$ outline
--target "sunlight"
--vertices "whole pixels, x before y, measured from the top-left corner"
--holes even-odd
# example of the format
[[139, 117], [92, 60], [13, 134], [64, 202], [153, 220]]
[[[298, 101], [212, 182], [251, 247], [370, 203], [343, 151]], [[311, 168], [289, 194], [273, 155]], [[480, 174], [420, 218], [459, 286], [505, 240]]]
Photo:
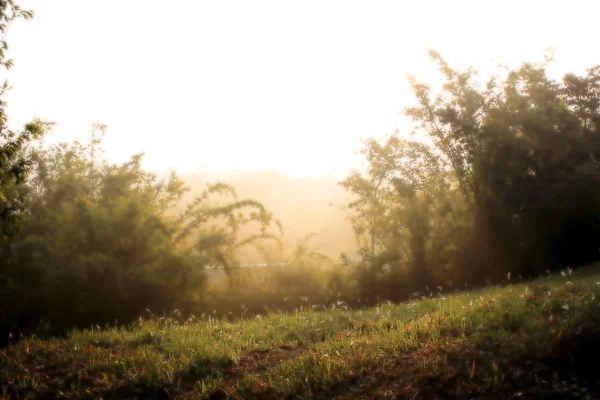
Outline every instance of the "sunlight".
[[600, 398], [600, 380], [591, 366], [600, 355], [600, 62], [596, 50], [599, 2], [434, 0], [416, 2], [335, 0], [323, 2], [158, 0], [0, 0], [0, 102], [0, 400], [40, 398], [284, 399]]
[[[119, 3], [118, 11], [100, 1], [69, 1], [23, 0], [23, 7], [35, 9], [36, 18], [28, 24], [18, 20], [10, 29], [11, 55], [19, 65], [7, 74], [15, 89], [8, 94], [10, 125], [19, 127], [35, 116], [58, 122], [50, 141], [88, 139], [91, 123], [102, 122], [110, 127], [105, 143], [107, 156], [112, 160], [123, 160], [133, 153], [146, 152], [145, 166], [161, 171], [174, 168], [182, 172], [199, 171], [204, 166], [212, 170], [274, 169], [297, 176], [317, 176], [351, 168], [362, 137], [385, 137], [396, 129], [411, 130], [399, 121], [399, 113], [414, 100], [405, 79], [407, 73], [432, 83], [437, 75], [427, 56], [428, 47], [438, 50], [457, 66], [474, 65], [484, 72], [500, 62], [514, 65], [526, 60], [540, 60], [547, 47], [555, 47], [561, 70], [580, 70], [594, 61], [593, 53], [577, 49], [595, 45], [594, 23], [584, 22], [598, 11], [599, 3], [578, 2], [566, 9], [558, 2], [544, 2], [544, 11], [539, 15], [538, 2], [503, 2], [501, 7], [479, 2], [379, 2], [375, 5], [350, 1], [283, 3], [275, 1], [223, 2], [171, 1], [165, 9], [164, 2], [133, 0]], [[581, 15], [577, 3], [589, 10]], [[526, 41], [518, 37], [530, 31]], [[565, 46], [574, 41], [581, 47]]]

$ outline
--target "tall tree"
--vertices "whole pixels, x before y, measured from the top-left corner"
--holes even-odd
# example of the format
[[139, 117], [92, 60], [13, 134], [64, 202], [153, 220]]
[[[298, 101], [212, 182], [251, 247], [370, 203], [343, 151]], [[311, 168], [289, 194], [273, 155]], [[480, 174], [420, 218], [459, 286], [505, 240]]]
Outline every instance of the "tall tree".
[[443, 222], [454, 195], [448, 176], [448, 168], [444, 164], [442, 158], [427, 145], [393, 135], [383, 145], [372, 139], [367, 141], [362, 152], [367, 163], [365, 174], [355, 172], [340, 183], [354, 195], [347, 207], [351, 213], [351, 219], [359, 239], [366, 237], [377, 243], [377, 253], [373, 247], [367, 253], [364, 241], [362, 283], [368, 286], [376, 285], [376, 288], [366, 289], [367, 293], [383, 289], [375, 276], [390, 272], [395, 278], [388, 277], [384, 279], [389, 284], [398, 286], [395, 293], [400, 294], [399, 286], [403, 285], [405, 290], [411, 287], [422, 289], [430, 283], [432, 270], [428, 267], [427, 256], [431, 246], [432, 229], [440, 230], [438, 225]]
[[[15, 234], [27, 203], [27, 196], [18, 186], [24, 181], [31, 168], [32, 162], [25, 154], [24, 149], [31, 141], [38, 138], [49, 128], [50, 124], [37, 120], [28, 124], [20, 131], [11, 130], [8, 126], [8, 118], [6, 113], [7, 103], [3, 99], [10, 86], [6, 80], [0, 88], [0, 260], [0, 284], [6, 277], [5, 269], [9, 267], [11, 254], [9, 244], [11, 239]], [[0, 66], [8, 70], [14, 65], [12, 59], [7, 58], [8, 45], [5, 36], [10, 24], [17, 19], [22, 18], [29, 21], [33, 16], [33, 12], [29, 10], [23, 10], [12, 0], [0, 1], [0, 33], [2, 37], [0, 41]]]
[[[473, 244], [480, 243], [477, 260], [479, 273], [500, 276], [510, 268], [518, 268], [528, 275], [537, 274], [549, 266], [575, 261], [579, 257], [556, 253], [562, 241], [570, 242], [565, 234], [577, 226], [586, 232], [586, 249], [581, 251], [590, 257], [599, 233], [591, 227], [597, 219], [597, 203], [591, 193], [599, 188], [598, 159], [600, 144], [598, 137], [598, 68], [592, 68], [586, 77], [567, 76], [559, 82], [547, 78], [544, 64], [525, 64], [517, 70], [509, 71], [503, 79], [492, 78], [483, 89], [477, 83], [475, 70], [458, 71], [452, 68], [436, 53], [431, 53], [446, 79], [442, 93], [434, 93], [427, 85], [411, 81], [419, 105], [406, 111], [422, 128], [450, 164], [462, 194], [473, 215]], [[575, 220], [588, 220], [577, 224], [568, 228]]]
[[[44, 316], [54, 329], [68, 328], [74, 324], [87, 325], [92, 323], [111, 322], [116, 318], [123, 322], [136, 318], [147, 308], [160, 312], [177, 308], [190, 310], [202, 298], [205, 280], [203, 266], [216, 265], [224, 267], [232, 285], [236, 284], [239, 248], [267, 239], [277, 239], [269, 229], [277, 224], [273, 216], [261, 203], [248, 199], [236, 199], [234, 189], [224, 184], [213, 184], [179, 213], [178, 204], [188, 188], [174, 173], [167, 179], [160, 179], [142, 168], [142, 155], [136, 155], [123, 164], [111, 164], [93, 159], [91, 150], [99, 151], [100, 137], [88, 144], [61, 144], [32, 152], [35, 167], [27, 185], [30, 190], [31, 202], [21, 230], [13, 241], [14, 256], [19, 268], [10, 272], [12, 296], [22, 302], [16, 310], [29, 310], [24, 317], [27, 322], [36, 323]], [[245, 225], [255, 227], [254, 233], [241, 238], [237, 231]]]
[[[390, 210], [393, 193], [393, 189], [390, 185], [390, 181], [396, 169], [399, 148], [402, 143], [395, 135], [383, 145], [373, 139], [369, 139], [361, 151], [366, 163], [366, 173], [354, 172], [339, 183], [353, 195], [353, 199], [345, 207], [350, 213], [350, 219], [360, 244], [364, 252], [370, 254], [371, 259], [375, 257], [378, 251], [385, 246], [383, 239], [388, 235], [385, 231], [386, 219]], [[367, 243], [361, 240], [366, 234]]]

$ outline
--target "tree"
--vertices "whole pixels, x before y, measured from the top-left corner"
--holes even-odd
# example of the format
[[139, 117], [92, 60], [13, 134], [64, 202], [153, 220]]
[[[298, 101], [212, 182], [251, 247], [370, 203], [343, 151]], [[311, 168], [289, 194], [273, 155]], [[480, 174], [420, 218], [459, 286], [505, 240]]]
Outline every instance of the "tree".
[[[3, 99], [4, 95], [11, 88], [6, 80], [0, 88], [0, 261], [0, 285], [6, 278], [6, 269], [10, 267], [11, 260], [10, 245], [10, 240], [17, 233], [19, 223], [27, 204], [27, 196], [19, 186], [25, 179], [31, 168], [32, 161], [26, 157], [24, 150], [28, 144], [42, 136], [51, 125], [38, 120], [28, 123], [20, 132], [9, 129], [7, 122], [6, 108], [7, 104]], [[0, 33], [2, 37], [0, 41], [0, 66], [9, 69], [13, 66], [13, 61], [7, 58], [8, 45], [4, 37], [9, 26], [14, 20], [21, 18], [28, 20], [34, 16], [32, 11], [22, 9], [11, 0], [0, 1]]]
[[[364, 251], [360, 279], [366, 293], [381, 292], [383, 286], [388, 286], [387, 291], [394, 297], [406, 295], [408, 290], [421, 290], [431, 283], [433, 273], [428, 266], [427, 255], [430, 249], [433, 229], [438, 229], [438, 225], [443, 223], [454, 196], [448, 176], [448, 168], [440, 157], [429, 146], [393, 135], [383, 145], [372, 139], [368, 140], [362, 152], [367, 162], [366, 175], [355, 172], [340, 183], [356, 197], [348, 204], [348, 209], [354, 212], [351, 216], [358, 238], [367, 235], [371, 240], [371, 254]], [[385, 275], [381, 283], [376, 276]], [[376, 253], [374, 243], [378, 244]]]
[[[136, 318], [147, 308], [157, 312], [193, 310], [202, 298], [205, 280], [204, 267], [217, 264], [223, 266], [230, 277], [231, 284], [235, 285], [238, 249], [265, 239], [278, 239], [268, 229], [277, 224], [272, 215], [261, 203], [248, 199], [236, 200], [233, 188], [223, 184], [211, 185], [181, 212], [177, 212], [179, 202], [188, 188], [173, 172], [168, 179], [160, 179], [142, 168], [143, 155], [136, 155], [123, 164], [100, 163], [92, 157], [92, 148], [97, 155], [102, 140], [96, 136], [87, 146], [79, 143], [55, 145], [46, 150], [32, 150], [33, 172], [26, 185], [31, 200], [20, 230], [11, 243], [16, 267], [9, 272], [10, 283], [3, 287], [17, 302], [9, 319], [31, 329], [41, 321], [46, 321], [51, 331], [92, 324], [119, 321], [126, 322]], [[240, 226], [254, 224], [257, 232], [241, 239], [237, 234]]]
[[[354, 172], [340, 183], [345, 189], [349, 190], [355, 198], [345, 206], [350, 212], [350, 220], [363, 251], [369, 253], [371, 258], [375, 258], [378, 251], [385, 246], [383, 240], [387, 233], [384, 228], [386, 219], [390, 209], [390, 202], [393, 196], [393, 189], [390, 185], [390, 180], [396, 169], [397, 157], [401, 142], [394, 136], [383, 146], [373, 139], [368, 140], [361, 152], [367, 164], [367, 170], [365, 175], [358, 172]], [[361, 238], [366, 234], [368, 238], [368, 243], [361, 242]]]
[[410, 80], [419, 105], [406, 110], [426, 139], [425, 144], [393, 137], [383, 144], [368, 140], [362, 152], [367, 162], [365, 174], [354, 172], [341, 184], [355, 196], [348, 205], [357, 236], [363, 239], [363, 257], [359, 264], [363, 289], [367, 293], [389, 293], [388, 297], [404, 298], [413, 290], [420, 291], [428, 286], [454, 284], [460, 281], [480, 284], [504, 279], [510, 271], [525, 276], [535, 276], [546, 271], [598, 260], [600, 244], [600, 201], [596, 195], [600, 189], [600, 67], [591, 68], [585, 76], [567, 75], [559, 82], [546, 77], [546, 64], [524, 64], [521, 68], [490, 79], [483, 88], [478, 84], [476, 70], [458, 71], [452, 68], [436, 53], [431, 54], [446, 80], [439, 94], [425, 84]]
[[[420, 106], [408, 109], [407, 113], [419, 124], [448, 162], [473, 219], [472, 240], [472, 264], [480, 275], [495, 278], [503, 276], [511, 269], [521, 270], [525, 275], [536, 275], [548, 268], [555, 268], [565, 263], [584, 261], [576, 253], [585, 253], [588, 261], [597, 255], [599, 240], [597, 225], [598, 203], [592, 194], [599, 189], [598, 159], [600, 144], [598, 137], [598, 67], [592, 68], [585, 78], [568, 74], [560, 83], [546, 77], [545, 65], [524, 64], [520, 69], [508, 72], [502, 80], [494, 76], [483, 89], [475, 81], [476, 71], [470, 69], [460, 72], [451, 68], [436, 52], [432, 56], [447, 79], [442, 92], [435, 95], [428, 86], [412, 80], [412, 86]], [[585, 246], [577, 251], [563, 249], [565, 243], [576, 244], [570, 237], [575, 231], [585, 231]]]
[[14, 0], [4, 0], [0, 2], [0, 32], [3, 36], [0, 40], [0, 65], [9, 70], [14, 65], [13, 60], [6, 57], [6, 53], [9, 49], [7, 41], [3, 38], [10, 24], [15, 20], [21, 18], [28, 20], [32, 18], [34, 14], [32, 10], [23, 10], [21, 7], [14, 3]]
[[[198, 258], [198, 263], [207, 266], [217, 266], [223, 268], [228, 277], [231, 288], [235, 288], [237, 283], [236, 274], [241, 263], [239, 257], [239, 250], [247, 246], [257, 245], [263, 240], [273, 240], [280, 244], [279, 238], [276, 233], [267, 232], [269, 228], [274, 226], [279, 229], [277, 233], [282, 233], [282, 227], [278, 220], [274, 219], [273, 214], [266, 209], [263, 204], [255, 200], [247, 199], [238, 200], [235, 189], [229, 185], [222, 183], [217, 183], [208, 186], [200, 195], [195, 198], [179, 216], [177, 222], [179, 229], [174, 239], [176, 243], [186, 240], [190, 240], [195, 243], [193, 248]], [[258, 227], [258, 231], [240, 239], [239, 232], [245, 227]]]

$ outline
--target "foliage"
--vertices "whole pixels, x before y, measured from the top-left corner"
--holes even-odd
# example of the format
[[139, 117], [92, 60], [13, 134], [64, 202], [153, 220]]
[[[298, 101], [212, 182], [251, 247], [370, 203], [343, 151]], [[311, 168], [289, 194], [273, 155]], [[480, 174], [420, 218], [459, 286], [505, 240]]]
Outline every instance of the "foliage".
[[[23, 182], [31, 166], [31, 161], [24, 156], [24, 148], [33, 140], [38, 139], [51, 125], [38, 120], [36, 120], [28, 124], [20, 131], [11, 130], [7, 125], [7, 119], [6, 110], [7, 104], [3, 99], [4, 95], [11, 88], [6, 80], [0, 88], [0, 259], [7, 257], [8, 243], [17, 230], [20, 217], [27, 206], [25, 196], [16, 186]], [[7, 58], [8, 43], [4, 38], [10, 23], [19, 18], [29, 19], [33, 17], [33, 11], [23, 10], [11, 0], [0, 2], [0, 33], [2, 37], [0, 41], [0, 66], [8, 69], [13, 66], [13, 61]], [[0, 268], [0, 283], [5, 279]]]
[[581, 264], [598, 258], [599, 233], [597, 221], [600, 204], [593, 198], [600, 186], [598, 124], [598, 67], [590, 69], [587, 76], [579, 77], [569, 74], [560, 83], [547, 77], [544, 65], [525, 64], [518, 70], [508, 71], [503, 81], [492, 78], [482, 90], [474, 81], [475, 71], [456, 72], [437, 54], [431, 53], [447, 80], [442, 94], [433, 96], [429, 87], [412, 81], [420, 105], [407, 111], [420, 124], [449, 162], [461, 192], [468, 203], [474, 219], [474, 231], [481, 239], [481, 249], [489, 251], [478, 258], [485, 272], [497, 276], [504, 274], [501, 265], [517, 269], [525, 275], [534, 275], [549, 267]]
[[[218, 199], [217, 194], [236, 195], [232, 188], [223, 184], [211, 185], [179, 214], [173, 211], [187, 188], [174, 173], [165, 181], [143, 170], [141, 154], [120, 165], [104, 163], [100, 166], [91, 158], [92, 151], [98, 151], [99, 141], [93, 136], [90, 146], [60, 144], [45, 150], [32, 150], [31, 157], [35, 164], [34, 172], [25, 188], [31, 203], [20, 230], [11, 243], [12, 264], [19, 267], [7, 270], [8, 282], [2, 289], [5, 297], [19, 299], [11, 313], [3, 313], [4, 320], [25, 328], [42, 322], [50, 331], [55, 332], [74, 325], [87, 326], [91, 324], [133, 320], [147, 308], [160, 312], [177, 308], [184, 310], [196, 304], [201, 297], [205, 279], [203, 266], [221, 262], [229, 273], [235, 268], [236, 252], [240, 247], [274, 236], [267, 229], [276, 222], [259, 201]], [[237, 231], [241, 225], [256, 223], [260, 232], [246, 238], [238, 238]]]
[[[224, 183], [219, 183], [211, 185], [192, 201], [177, 219], [179, 230], [174, 239], [176, 243], [186, 239], [192, 234], [196, 235], [199, 265], [222, 267], [228, 276], [229, 284], [236, 285], [236, 271], [241, 263], [238, 257], [238, 251], [248, 245], [258, 245], [260, 241], [267, 240], [279, 241], [278, 235], [268, 232], [268, 228], [274, 224], [282, 233], [282, 228], [278, 220], [273, 219], [273, 215], [258, 201], [249, 199], [238, 200], [234, 188]], [[239, 239], [239, 231], [247, 225], [254, 226], [260, 231]], [[216, 195], [227, 200], [224, 204], [213, 203], [209, 200]], [[210, 223], [216, 220], [221, 224]]]
[[7, 58], [6, 52], [8, 51], [9, 47], [7, 41], [3, 38], [11, 22], [19, 18], [22, 18], [26, 20], [32, 19], [34, 14], [32, 10], [24, 10], [18, 5], [14, 3], [14, 0], [4, 0], [0, 2], [0, 34], [2, 34], [2, 38], [0, 40], [0, 65], [8, 70], [14, 65], [13, 60]]
[[406, 297], [415, 290], [423, 290], [425, 286], [434, 284], [429, 258], [443, 271], [459, 267], [445, 256], [450, 251], [447, 235], [455, 235], [459, 229], [450, 215], [457, 215], [463, 212], [464, 205], [457, 196], [452, 177], [442, 156], [426, 145], [393, 135], [382, 145], [373, 139], [367, 141], [363, 150], [367, 164], [366, 177], [356, 171], [340, 183], [355, 196], [347, 208], [352, 212], [351, 217], [359, 242], [365, 236], [370, 237], [371, 249], [363, 245], [363, 259], [358, 268], [363, 295], [372, 298], [375, 293], [383, 298], [398, 300]]
[[213, 278], [207, 286], [205, 298], [200, 300], [197, 313], [211, 312], [213, 316], [232, 318], [245, 317], [253, 315], [263, 315], [275, 311], [293, 311], [300, 308], [320, 307], [352, 299], [353, 291], [350, 287], [346, 269], [342, 267], [329, 258], [315, 251], [310, 251], [309, 242], [315, 235], [308, 235], [288, 254], [284, 254], [284, 261], [271, 263], [249, 268], [239, 268], [235, 270], [237, 282], [236, 286], [227, 285], [227, 280], [217, 278], [219, 270], [210, 272]]
[[419, 105], [406, 110], [427, 140], [419, 144], [412, 139], [393, 136], [383, 145], [373, 140], [367, 141], [363, 152], [368, 167], [365, 174], [353, 173], [341, 183], [355, 196], [348, 206], [359, 239], [365, 232], [370, 240], [370, 251], [364, 250], [358, 266], [364, 293], [394, 293], [401, 298], [411, 292], [459, 282], [483, 283], [503, 280], [510, 271], [525, 276], [534, 276], [544, 271], [585, 264], [598, 259], [600, 244], [600, 203], [595, 195], [600, 189], [599, 91], [600, 67], [591, 68], [586, 76], [566, 75], [561, 82], [547, 78], [544, 65], [525, 64], [520, 68], [489, 80], [483, 89], [477, 82], [477, 73], [472, 69], [456, 72], [436, 53], [431, 54], [446, 79], [441, 92], [436, 93], [427, 85], [410, 80]]

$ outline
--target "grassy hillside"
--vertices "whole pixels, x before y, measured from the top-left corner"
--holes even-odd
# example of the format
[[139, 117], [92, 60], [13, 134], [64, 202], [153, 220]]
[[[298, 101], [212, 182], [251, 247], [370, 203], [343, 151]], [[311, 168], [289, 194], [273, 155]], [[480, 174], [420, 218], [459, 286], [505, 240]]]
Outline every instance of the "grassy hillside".
[[441, 293], [437, 296], [398, 305], [386, 304], [366, 310], [347, 310], [343, 304], [329, 305], [326, 310], [308, 309], [286, 314], [275, 313], [234, 322], [213, 319], [209, 316], [196, 316], [180, 322], [173, 318], [141, 318], [136, 326], [75, 331], [67, 338], [46, 340], [25, 339], [0, 352], [0, 380], [4, 398], [95, 398], [133, 398], [137, 397], [168, 398], [447, 398], [474, 398], [482, 395], [486, 398], [596, 398], [600, 393], [597, 376], [593, 368], [600, 354], [600, 268], [594, 267], [528, 282], [456, 294]]

